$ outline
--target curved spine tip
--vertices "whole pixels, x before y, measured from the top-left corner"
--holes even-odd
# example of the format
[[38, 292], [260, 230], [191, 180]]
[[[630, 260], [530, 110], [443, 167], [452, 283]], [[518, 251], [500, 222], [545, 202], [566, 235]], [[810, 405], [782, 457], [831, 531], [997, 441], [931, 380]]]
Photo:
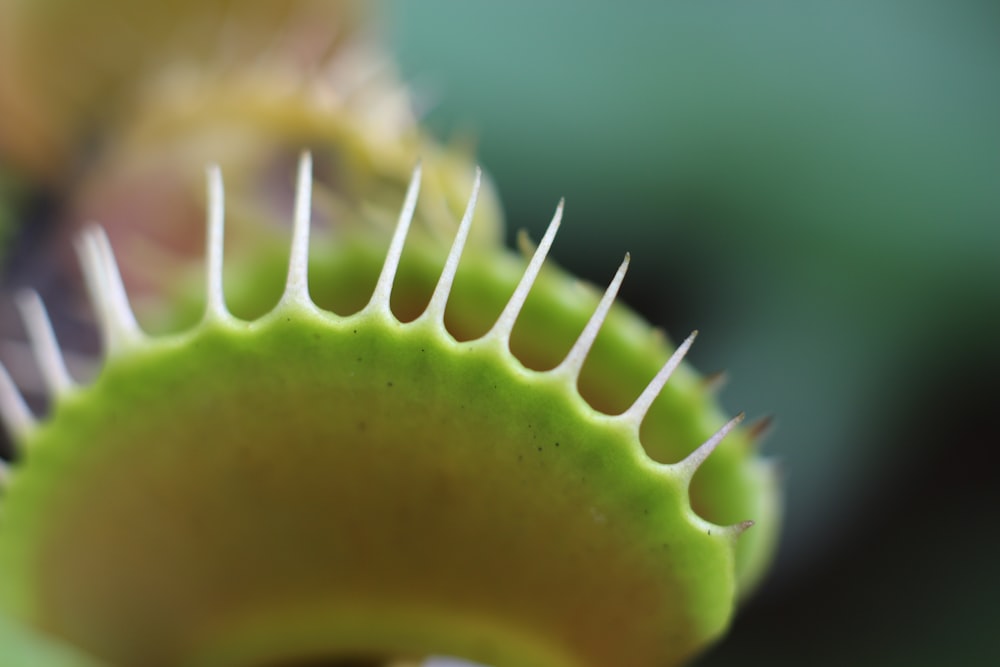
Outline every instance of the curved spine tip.
[[[747, 520], [733, 524], [721, 526], [716, 524], [707, 523], [708, 527], [705, 529], [708, 535], [718, 537], [727, 540], [734, 545], [740, 537], [756, 523], [752, 520]], [[699, 517], [699, 521], [703, 521]]]
[[213, 163], [206, 170], [207, 205], [206, 262], [206, 304], [205, 319], [223, 319], [230, 316], [225, 301], [223, 281], [225, 201], [224, 183], [220, 167]]
[[31, 349], [50, 397], [56, 397], [71, 391], [76, 385], [68, 370], [44, 304], [38, 293], [33, 290], [25, 290], [17, 295], [16, 302], [26, 328]]
[[28, 407], [5, 367], [0, 363], [0, 421], [2, 421], [15, 444], [24, 440], [31, 431], [35, 428], [36, 422], [35, 418]]
[[523, 275], [510, 299], [487, 336], [500, 340], [505, 344], [509, 344], [509, 339], [521, 310], [540, 271], [560, 226], [564, 208], [564, 200], [561, 199], [557, 207], [553, 217], [538, 246], [535, 250]]
[[517, 231], [515, 242], [517, 249], [524, 259], [529, 261], [536, 251], [537, 250], [537, 246], [531, 239], [527, 230], [522, 228]]
[[706, 441], [680, 462], [673, 466], [682, 472], [689, 482], [699, 468], [729, 433], [745, 419], [745, 413], [742, 412], [730, 420], [717, 431]]
[[293, 219], [293, 232], [286, 286], [282, 299], [283, 303], [291, 302], [301, 304], [311, 303], [308, 286], [309, 242], [311, 220], [312, 170], [312, 155], [307, 151], [302, 153], [299, 161]]
[[761, 444], [772, 432], [774, 428], [775, 415], [765, 415], [749, 424], [747, 428], [747, 435], [753, 447], [758, 448]]
[[481, 169], [477, 166], [475, 172], [473, 187], [464, 213], [434, 292], [422, 317], [431, 317], [439, 324], [443, 324], [447, 303], [471, 226], [480, 191], [482, 174]]
[[415, 213], [422, 175], [422, 166], [419, 161], [413, 171], [411, 179], [406, 192], [402, 209], [388, 249], [387, 255], [371, 298], [367, 307], [376, 309], [387, 315], [391, 315], [390, 301], [392, 288], [399, 264], [406, 238]]
[[705, 376], [702, 380], [702, 386], [704, 391], [711, 394], [718, 394], [727, 383], [729, 379], [729, 375], [727, 371], [718, 371]]
[[585, 361], [616, 298], [627, 271], [630, 261], [630, 256], [627, 252], [624, 258], [611, 282], [604, 293], [597, 307], [568, 354], [554, 372], [566, 374], [573, 382], [577, 381]]
[[665, 363], [636, 400], [621, 416], [621, 418], [632, 423], [636, 431], [638, 431], [645, 416], [673, 373], [683, 360], [698, 334], [698, 330], [694, 330], [682, 343]]
[[748, 530], [755, 525], [755, 521], [751, 520], [746, 520], [717, 529], [718, 533], [724, 536], [734, 543]]
[[141, 341], [144, 337], [132, 311], [110, 242], [105, 231], [97, 224], [88, 226], [77, 244], [86, 283], [97, 314], [106, 350], [106, 355], [110, 357], [123, 349]]

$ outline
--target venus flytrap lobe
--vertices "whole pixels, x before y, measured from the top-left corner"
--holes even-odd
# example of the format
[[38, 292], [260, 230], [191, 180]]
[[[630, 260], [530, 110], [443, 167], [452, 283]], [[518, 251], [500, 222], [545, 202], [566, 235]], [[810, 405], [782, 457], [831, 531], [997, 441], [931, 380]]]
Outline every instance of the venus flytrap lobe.
[[[347, 316], [319, 307], [315, 297], [331, 287], [310, 281], [311, 160], [300, 161], [291, 246], [283, 295], [270, 312], [249, 321], [231, 315], [223, 287], [223, 185], [220, 170], [209, 168], [205, 311], [200, 324], [183, 333], [152, 337], [139, 329], [107, 238], [97, 227], [87, 232], [79, 247], [105, 343], [105, 364], [95, 381], [79, 386], [69, 377], [40, 299], [27, 294], [19, 302], [53, 405], [50, 416], [37, 421], [0, 366], [0, 415], [21, 449], [16, 462], [0, 469], [5, 486], [0, 527], [0, 613], [112, 665], [277, 665], [303, 660], [453, 655], [500, 667], [659, 667], [682, 663], [722, 633], [739, 594], [755, 582], [774, 542], [774, 492], [770, 467], [758, 460], [736, 417], [723, 425], [702, 381], [682, 363], [694, 334], [668, 355], [660, 339], [614, 301], [629, 264], [627, 255], [601, 297], [579, 289], [572, 278], [544, 263], [562, 218], [562, 203], [525, 269], [505, 250], [464, 248], [481, 182], [479, 173], [451, 247], [407, 250], [407, 234], [420, 190], [421, 169], [416, 169], [382, 263], [364, 270], [376, 278], [367, 305]], [[423, 307], [416, 317], [402, 322], [391, 307], [393, 292], [417, 280]], [[643, 374], [646, 387], [621, 411], [602, 410]], [[521, 326], [535, 346], [526, 353], [514, 342]], [[530, 354], [555, 363], [535, 371], [523, 359]], [[363, 279], [335, 287], [354, 291]], [[470, 339], [455, 330], [487, 332]]]

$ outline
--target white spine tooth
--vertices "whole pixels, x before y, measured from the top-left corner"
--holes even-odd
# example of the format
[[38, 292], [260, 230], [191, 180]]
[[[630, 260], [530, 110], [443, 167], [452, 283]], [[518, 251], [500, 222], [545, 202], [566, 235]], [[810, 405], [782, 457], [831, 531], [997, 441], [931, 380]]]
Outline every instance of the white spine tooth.
[[4, 366], [0, 363], [0, 420], [6, 427], [8, 433], [15, 443], [23, 441], [35, 426], [36, 422], [34, 417]]
[[578, 378], [582, 368], [602, 326], [614, 302], [627, 271], [631, 257], [627, 253], [624, 259], [587, 324], [562, 363], [552, 372], [564, 374], [575, 382]]
[[526, 230], [522, 228], [518, 232], [516, 236], [516, 245], [517, 251], [521, 254], [524, 259], [529, 260], [533, 256], [537, 249], [537, 245], [532, 241]]
[[747, 433], [750, 443], [755, 449], [759, 449], [762, 442], [769, 436], [773, 429], [775, 419], [774, 415], [767, 415], [757, 419], [748, 426]]
[[386, 258], [370, 301], [366, 309], [374, 308], [386, 315], [391, 315], [390, 301], [392, 288], [408, 232], [415, 213], [420, 186], [422, 170], [421, 166], [418, 162], [415, 168], [404, 199], [404, 203], [390, 243]]
[[302, 305], [311, 305], [308, 284], [309, 251], [311, 216], [312, 174], [312, 158], [308, 152], [304, 152], [299, 160], [293, 223], [293, 231], [288, 274], [282, 303], [294, 303]]
[[690, 481], [698, 469], [728, 434], [733, 429], [745, 419], [745, 413], [741, 413], [729, 421], [694, 451], [673, 467], [678, 470]]
[[553, 218], [533, 255], [524, 273], [513, 294], [488, 335], [490, 337], [509, 343], [510, 336], [520, 312], [539, 273], [561, 223], [564, 207], [564, 200], [560, 200]]
[[754, 526], [755, 522], [751, 520], [747, 520], [732, 525], [726, 526], [721, 529], [721, 532], [729, 537], [734, 541], [749, 529]]
[[220, 168], [216, 165], [212, 165], [206, 170], [207, 192], [206, 284], [206, 320], [229, 318], [229, 313], [225, 303], [223, 284], [223, 270], [225, 203], [224, 186]]
[[69, 392], [76, 384], [69, 373], [62, 353], [57, 342], [50, 319], [39, 295], [34, 290], [27, 290], [18, 295], [17, 303], [27, 330], [30, 345], [50, 397], [54, 397]]
[[104, 339], [107, 356], [111, 356], [141, 341], [144, 336], [133, 314], [109, 240], [104, 230], [97, 226], [93, 226], [84, 232], [78, 248], [83, 266], [84, 274], [99, 321]]
[[627, 411], [622, 414], [620, 418], [632, 423], [637, 433], [645, 416], [673, 373], [680, 364], [697, 336], [697, 330], [692, 332], [670, 357], [650, 383]]
[[729, 378], [727, 371], [718, 371], [704, 377], [702, 383], [704, 390], [709, 393], [718, 394], [728, 382]]
[[430, 317], [438, 324], [443, 324], [448, 299], [457, 271], [471, 225], [481, 184], [481, 170], [477, 167], [472, 191], [467, 206], [450, 250], [440, 277], [423, 317]]

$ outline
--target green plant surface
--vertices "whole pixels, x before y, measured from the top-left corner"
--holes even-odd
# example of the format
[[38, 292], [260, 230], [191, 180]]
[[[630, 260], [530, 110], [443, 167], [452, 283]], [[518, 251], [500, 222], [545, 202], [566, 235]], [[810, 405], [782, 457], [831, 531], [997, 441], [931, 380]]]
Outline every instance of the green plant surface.
[[[715, 640], [729, 624], [737, 598], [757, 581], [773, 547], [778, 517], [772, 468], [757, 457], [749, 433], [721, 415], [705, 382], [681, 361], [693, 337], [671, 353], [663, 337], [613, 301], [628, 261], [602, 297], [543, 261], [558, 228], [562, 207], [528, 264], [502, 251], [478, 248], [461, 257], [475, 202], [474, 194], [452, 249], [404, 245], [419, 186], [419, 169], [384, 260], [354, 244], [319, 261], [336, 280], [324, 287], [349, 313], [319, 307], [321, 278], [309, 266], [310, 168], [306, 159], [301, 170], [290, 264], [275, 307], [252, 289], [244, 305], [253, 319], [231, 316], [222, 285], [222, 193], [218, 171], [210, 174], [207, 295], [202, 322], [184, 332], [147, 337], [133, 319], [106, 237], [94, 231], [83, 242], [86, 272], [106, 341], [106, 363], [93, 383], [79, 387], [67, 376], [38, 300], [22, 301], [34, 344], [56, 401], [51, 415], [36, 423], [9, 384], [0, 381], [0, 409], [22, 447], [22, 458], [8, 470], [0, 528], [0, 602], [4, 614], [114, 665], [255, 665], [321, 658], [453, 655], [501, 667], [582, 667], [680, 664]], [[264, 261], [255, 273], [273, 276]]]
[[4, 615], [0, 615], [0, 642], [4, 663], [13, 667], [29, 666], [48, 667], [101, 667], [98, 663], [74, 650], [58, 644], [44, 637]]

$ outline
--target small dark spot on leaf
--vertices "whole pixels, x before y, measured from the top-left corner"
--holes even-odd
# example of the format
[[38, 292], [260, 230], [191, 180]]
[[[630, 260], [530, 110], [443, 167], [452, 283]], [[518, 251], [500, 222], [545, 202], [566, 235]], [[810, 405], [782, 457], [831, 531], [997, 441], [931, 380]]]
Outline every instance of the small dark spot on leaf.
[[392, 381], [388, 381], [387, 383], [387, 387], [393, 387], [393, 383]]

